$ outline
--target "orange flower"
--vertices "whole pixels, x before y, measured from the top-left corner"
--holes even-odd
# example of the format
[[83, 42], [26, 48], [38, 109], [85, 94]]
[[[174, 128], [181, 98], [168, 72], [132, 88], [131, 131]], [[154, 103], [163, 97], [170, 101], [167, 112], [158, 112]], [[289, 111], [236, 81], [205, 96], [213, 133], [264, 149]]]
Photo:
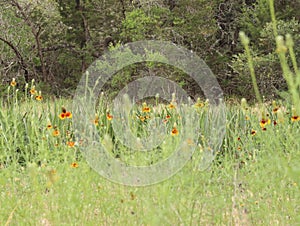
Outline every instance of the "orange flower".
[[69, 147], [74, 147], [75, 146], [75, 142], [73, 141], [68, 141], [67, 144]]
[[72, 113], [70, 112], [66, 112], [65, 115], [67, 118], [72, 118]]
[[36, 93], [35, 86], [33, 86], [29, 91], [31, 95], [37, 94]]
[[44, 98], [40, 95], [37, 95], [35, 98], [36, 100], [40, 101]]
[[16, 86], [17, 84], [15, 80], [15, 78], [13, 78], [10, 84], [12, 87]]
[[72, 113], [66, 110], [66, 108], [62, 107], [62, 112], [60, 113], [59, 118], [63, 120], [63, 119], [68, 118], [72, 118]]
[[170, 119], [172, 117], [170, 115], [166, 115], [166, 119]]
[[179, 133], [178, 129], [174, 126], [171, 132], [171, 135], [174, 136], [179, 134]]
[[57, 129], [55, 129], [52, 134], [54, 136], [59, 136], [60, 134], [59, 130]]
[[106, 114], [107, 120], [111, 121], [113, 118], [113, 116], [109, 114], [109, 112]]
[[72, 164], [71, 162], [71, 167], [74, 168], [78, 168], [78, 163], [74, 162]]

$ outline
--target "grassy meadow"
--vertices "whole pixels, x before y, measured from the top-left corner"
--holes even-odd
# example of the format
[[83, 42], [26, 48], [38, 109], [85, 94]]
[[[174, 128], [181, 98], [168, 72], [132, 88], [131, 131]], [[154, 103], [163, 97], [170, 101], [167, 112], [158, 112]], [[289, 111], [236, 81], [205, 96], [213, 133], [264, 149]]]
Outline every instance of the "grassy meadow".
[[[18, 79], [14, 79], [4, 88], [5, 92], [0, 101], [0, 225], [193, 225], [300, 225], [300, 138], [300, 74], [293, 50], [293, 44], [290, 36], [276, 38], [276, 48], [284, 76], [289, 89], [290, 99], [263, 102], [257, 87], [256, 78], [248, 39], [243, 32], [239, 34], [246, 51], [257, 103], [249, 106], [246, 100], [226, 101], [226, 131], [225, 136], [213, 162], [206, 170], [201, 170], [201, 159], [210, 142], [206, 140], [214, 139], [208, 131], [202, 130], [200, 136], [188, 143], [194, 146], [195, 151], [192, 157], [180, 171], [168, 179], [156, 184], [145, 186], [125, 186], [107, 180], [94, 171], [83, 156], [80, 149], [86, 142], [75, 136], [74, 126], [77, 122], [72, 112], [72, 100], [47, 97], [41, 91], [36, 89], [35, 82], [21, 86]], [[112, 125], [116, 117], [112, 112], [104, 94], [95, 108], [96, 115], [86, 121], [100, 134], [100, 141], [113, 157], [127, 164], [149, 166], [167, 158], [177, 146], [180, 135], [188, 131], [183, 131], [181, 121], [185, 116], [177, 112], [176, 93], [171, 103], [147, 102], [137, 105], [130, 113], [130, 123], [133, 134], [141, 138], [148, 135], [151, 130], [151, 118], [158, 118], [166, 127], [166, 137], [163, 143], [151, 152], [134, 152], [123, 145], [116, 137]], [[196, 112], [199, 125], [203, 125], [211, 103], [199, 98], [195, 104], [183, 106], [184, 108]], [[288, 53], [290, 58], [285, 58]]]
[[[300, 117], [296, 113], [296, 109], [289, 103], [276, 101], [259, 105], [249, 106], [245, 100], [227, 104], [226, 121], [226, 133], [222, 146], [210, 167], [204, 171], [199, 170], [199, 159], [203, 150], [201, 143], [197, 144], [196, 150], [192, 158], [181, 171], [169, 179], [157, 184], [141, 187], [128, 186], [117, 184], [103, 178], [89, 166], [81, 154], [79, 148], [82, 143], [73, 136], [72, 123], [71, 100], [62, 99], [50, 100], [35, 89], [34, 82], [25, 87], [24, 91], [17, 90], [18, 82], [14, 79], [7, 88], [7, 94], [1, 99], [0, 126], [0, 225], [7, 225], [297, 225], [300, 221], [300, 194], [299, 190], [300, 180], [300, 139], [298, 139], [300, 127]], [[125, 149], [115, 140], [110, 152], [113, 156], [129, 163], [139, 163], [150, 164], [167, 156], [181, 131], [176, 110], [176, 105], [156, 103], [150, 104], [145, 103], [136, 109], [132, 125], [135, 131], [142, 131], [148, 120], [155, 115], [161, 118], [163, 123], [170, 124], [167, 135], [171, 139], [160, 151], [150, 155], [137, 155]], [[113, 137], [111, 122], [115, 118], [105, 109], [109, 107], [100, 101], [95, 118], [90, 121], [98, 130], [104, 140]], [[196, 109], [200, 117], [207, 111], [209, 104], [199, 99], [194, 105], [187, 107]]]

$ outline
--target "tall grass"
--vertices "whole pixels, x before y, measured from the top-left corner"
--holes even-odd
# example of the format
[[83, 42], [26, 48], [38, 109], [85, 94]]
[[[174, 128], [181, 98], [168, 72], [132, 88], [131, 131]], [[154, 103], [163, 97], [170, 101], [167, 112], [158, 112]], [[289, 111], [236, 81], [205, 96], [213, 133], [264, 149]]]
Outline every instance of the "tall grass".
[[[261, 103], [259, 90], [255, 88], [260, 105], [249, 106], [244, 98], [240, 104], [228, 105], [226, 115], [226, 133], [222, 146], [210, 167], [204, 171], [199, 168], [207, 134], [203, 132], [198, 141], [196, 150], [192, 158], [181, 171], [167, 180], [155, 185], [143, 187], [133, 187], [116, 184], [101, 177], [86, 163], [79, 150], [80, 145], [84, 145], [84, 140], [77, 140], [72, 129], [72, 118], [65, 113], [71, 113], [70, 100], [58, 99], [37, 98], [41, 93], [30, 94], [34, 85], [28, 86], [21, 92], [16, 88], [23, 89], [16, 84], [8, 85], [6, 96], [1, 98], [0, 121], [0, 225], [7, 225], [297, 225], [300, 221], [299, 189], [300, 179], [300, 142], [298, 138], [300, 130], [299, 95], [300, 76], [293, 50], [292, 38], [287, 35], [285, 42], [282, 37], [277, 37], [277, 49], [284, 76], [287, 81], [292, 99], [292, 103], [274, 100], [272, 104]], [[134, 134], [141, 137], [148, 134], [147, 120], [153, 117], [157, 117], [167, 124], [168, 139], [154, 153], [134, 153], [124, 147], [116, 138], [111, 124], [114, 119], [109, 111], [110, 107], [105, 101], [100, 101], [96, 108], [96, 117], [88, 119], [101, 135], [101, 141], [110, 151], [112, 156], [129, 164], [151, 165], [167, 157], [172, 151], [176, 143], [176, 134], [171, 135], [175, 125], [180, 134], [181, 130], [177, 111], [168, 105], [157, 103], [148, 106], [152, 111], [143, 110], [144, 105], [138, 106], [131, 111], [131, 127]], [[207, 106], [200, 99], [196, 106], [185, 106], [197, 110], [201, 127], [207, 111]], [[253, 83], [255, 87], [255, 74], [249, 54], [249, 64]], [[286, 57], [287, 52], [291, 56], [293, 69], [289, 68]], [[243, 43], [247, 46], [250, 42]]]

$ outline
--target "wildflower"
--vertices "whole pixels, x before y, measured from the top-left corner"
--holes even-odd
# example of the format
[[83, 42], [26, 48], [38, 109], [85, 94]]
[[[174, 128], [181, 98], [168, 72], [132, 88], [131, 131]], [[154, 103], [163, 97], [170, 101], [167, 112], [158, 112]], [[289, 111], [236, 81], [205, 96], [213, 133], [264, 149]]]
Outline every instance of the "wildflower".
[[139, 116], [139, 118], [143, 123], [145, 121], [145, 117], [143, 116]]
[[72, 164], [71, 162], [71, 167], [74, 168], [78, 168], [78, 163], [74, 162]]
[[251, 131], [251, 135], [254, 136], [256, 135], [256, 131], [252, 129]]
[[175, 127], [177, 126], [174, 126], [171, 132], [171, 135], [174, 136], [179, 134], [179, 132], [177, 128]]
[[279, 109], [279, 107], [275, 107], [277, 108], [273, 108], [272, 112], [274, 113], [278, 113], [277, 112]]
[[150, 106], [149, 108], [145, 102], [143, 104], [142, 112], [149, 113], [151, 111]]
[[272, 107], [273, 107], [272, 111], [273, 113], [277, 113], [278, 109], [279, 111], [279, 106], [277, 104], [275, 100], [273, 100], [272, 103]]
[[72, 147], [76, 146], [75, 145], [75, 142], [73, 141], [68, 141], [67, 144], [67, 146]]
[[195, 106], [193, 107], [200, 108], [204, 106], [204, 103], [199, 99], [201, 98], [197, 98], [197, 102], [193, 105]]
[[64, 114], [63, 112], [59, 114], [59, 118], [63, 120], [64, 119], [66, 118], [65, 112]]
[[264, 119], [264, 118], [260, 121], [260, 125], [262, 129], [263, 128], [268, 124], [270, 124], [271, 120], [269, 119]]
[[66, 108], [62, 107], [62, 112], [59, 114], [59, 118], [63, 120], [63, 119], [68, 118], [72, 118], [72, 113], [66, 110]]
[[175, 109], [177, 107], [172, 103], [171, 102], [168, 106], [169, 109]]
[[107, 120], [111, 121], [113, 118], [112, 114], [111, 116], [109, 112], [106, 114]]
[[97, 115], [95, 115], [94, 124], [97, 126], [99, 123], [99, 116]]
[[242, 139], [239, 137], [236, 139], [239, 141]]
[[36, 93], [35, 86], [32, 86], [32, 87], [29, 91], [31, 95], [37, 94]]
[[166, 119], [170, 119], [172, 117], [170, 115], [166, 115]]
[[295, 115], [291, 117], [291, 121], [294, 122], [299, 121], [300, 120], [300, 116], [296, 115]]
[[59, 130], [57, 129], [55, 129], [52, 134], [54, 136], [59, 136], [60, 134]]
[[200, 102], [199, 104], [198, 102], [195, 104], [193, 105], [197, 108], [200, 108], [204, 106], [204, 103]]
[[247, 121], [251, 118], [250, 117], [246, 115], [245, 117], [245, 121], [246, 119]]
[[10, 84], [12, 87], [15, 87], [17, 84], [15, 80], [15, 78], [13, 78]]
[[276, 120], [274, 120], [273, 125], [276, 126], [277, 124]]
[[39, 101], [41, 101], [43, 98], [41, 94], [41, 92], [40, 90], [38, 95], [36, 95], [35, 99]]
[[261, 129], [264, 131], [268, 130], [264, 127]]
[[51, 129], [52, 127], [51, 123], [50, 125], [49, 123], [47, 126], [47, 129]]
[[70, 112], [66, 112], [65, 115], [67, 118], [72, 118], [72, 113]]

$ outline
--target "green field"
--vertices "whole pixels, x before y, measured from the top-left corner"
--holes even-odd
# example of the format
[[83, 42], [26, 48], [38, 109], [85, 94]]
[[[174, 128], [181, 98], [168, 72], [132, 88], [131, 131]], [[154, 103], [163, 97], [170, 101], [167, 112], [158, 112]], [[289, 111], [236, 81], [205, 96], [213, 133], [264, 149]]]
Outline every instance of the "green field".
[[[298, 35], [294, 40], [290, 34], [283, 36], [285, 30], [297, 33], [300, 23], [294, 17], [291, 21], [276, 20], [276, 15], [283, 19], [285, 14], [297, 13], [295, 2], [275, 15], [274, 0], [262, 0], [255, 4], [243, 2], [244, 9], [232, 1], [216, 1], [207, 1], [203, 9], [204, 1], [198, 1], [197, 9], [193, 8], [194, 1], [183, 1], [177, 6], [174, 1], [167, 1], [171, 8], [150, 7], [147, 15], [132, 1], [105, 1], [106, 5], [101, 2], [82, 1], [89, 11], [77, 1], [57, 1], [55, 7], [52, 1], [19, 1], [5, 1], [0, 4], [6, 22], [2, 29], [1, 63], [6, 58], [5, 70], [1, 69], [0, 100], [0, 225], [160, 225], [300, 225], [300, 72], [296, 58], [299, 54]], [[199, 52], [198, 44], [205, 50], [213, 50], [219, 41], [217, 36], [227, 33], [225, 45], [216, 46], [217, 52], [201, 53], [212, 62], [234, 70], [233, 64], [239, 68], [229, 78], [224, 71], [219, 71], [219, 78], [229, 91], [233, 90], [245, 98], [225, 96], [224, 104], [216, 105], [202, 97], [184, 104], [177, 101], [177, 93], [167, 93], [173, 101], [163, 101], [158, 97], [138, 99], [142, 102], [131, 106], [125, 96], [120, 111], [124, 110], [122, 118], [113, 108], [112, 98], [124, 84], [136, 78], [143, 78], [154, 73], [175, 81], [179, 87], [189, 86], [181, 76], [184, 71], [169, 74], [169, 69], [155, 65], [162, 56], [153, 51], [145, 65], [127, 68], [111, 80], [106, 92], [100, 93], [92, 110], [81, 105], [82, 112], [91, 113], [81, 118], [73, 107], [77, 100], [71, 96], [77, 84], [78, 76], [102, 51], [89, 54], [100, 47], [112, 52], [119, 47], [126, 55], [106, 58], [118, 63], [120, 58], [124, 64], [135, 58], [125, 52], [121, 40], [142, 40], [152, 39], [165, 40], [164, 36], [152, 35], [151, 30], [169, 36], [166, 40], [176, 39]], [[111, 166], [96, 151], [96, 145], [101, 145], [110, 158], [124, 165], [149, 168], [171, 158], [175, 150], [179, 150], [177, 157], [188, 156], [188, 162], [175, 173], [173, 168], [159, 168], [151, 175], [143, 175], [151, 184], [132, 184], [133, 177], [112, 166], [109, 173], [115, 178], [119, 176], [126, 180], [121, 183], [107, 179], [94, 170], [95, 166]], [[107, 42], [105, 47], [98, 39], [91, 39], [89, 31], [96, 37], [103, 35], [101, 26], [107, 26], [107, 34], [120, 33], [122, 37], [115, 42], [104, 37]], [[239, 32], [240, 44], [233, 47], [234, 51], [225, 50], [238, 40], [236, 33], [237, 28], [248, 30], [249, 36], [255, 40], [251, 42], [244, 32]], [[102, 16], [102, 6], [115, 8], [104, 13], [106, 23], [99, 22], [98, 15]], [[107, 62], [100, 69], [115, 73], [116, 66]], [[94, 91], [99, 81], [107, 82], [106, 78], [100, 77], [93, 89], [80, 89], [86, 99], [88, 91]], [[227, 19], [222, 26], [212, 21], [212, 12], [218, 14], [219, 22]], [[60, 97], [59, 84], [66, 89], [67, 97]], [[149, 151], [144, 140], [151, 144], [163, 141]], [[209, 17], [192, 13], [203, 10], [211, 13]], [[231, 20], [231, 11], [240, 14], [236, 22]], [[203, 30], [210, 19], [216, 28]], [[280, 10], [285, 1], [277, 1], [275, 6]], [[207, 82], [205, 88], [212, 90], [216, 87]], [[65, 39], [57, 39], [59, 32], [66, 35]], [[17, 74], [10, 80], [16, 71], [24, 70], [24, 75]], [[114, 27], [119, 23], [123, 28], [123, 33]], [[125, 15], [114, 17], [113, 11], [117, 11]], [[267, 95], [262, 97], [260, 88], [263, 86]], [[247, 104], [246, 98], [252, 97], [257, 97]], [[217, 112], [220, 106], [227, 106], [225, 110]], [[28, 41], [29, 34], [34, 35], [34, 40]], [[186, 67], [194, 69], [192, 65], [185, 61]], [[164, 22], [165, 12], [171, 17]], [[204, 39], [198, 38], [199, 28]], [[65, 24], [59, 18], [60, 12], [64, 18]], [[17, 51], [22, 44], [25, 50]], [[198, 69], [201, 79], [206, 79]], [[125, 12], [132, 6], [132, 13]], [[163, 133], [156, 133], [161, 126]], [[188, 150], [195, 150], [190, 157]], [[142, 88], [147, 87], [149, 83], [143, 83]], [[235, 75], [239, 76], [235, 85]], [[31, 78], [41, 78], [37, 81]], [[187, 10], [181, 15], [183, 9]]]
[[[248, 106], [244, 99], [241, 103], [227, 104], [226, 121], [226, 133], [222, 146], [210, 167], [204, 171], [199, 170], [199, 160], [205, 144], [200, 141], [197, 146], [193, 157], [182, 170], [172, 177], [160, 183], [142, 187], [127, 186], [114, 183], [102, 177], [88, 166], [79, 149], [82, 143], [73, 136], [71, 116], [69, 112], [71, 100], [58, 99], [54, 102], [46, 97], [38, 98], [38, 93], [30, 95], [30, 85], [23, 94], [16, 90], [14, 86], [9, 86], [7, 96], [3, 98], [0, 114], [0, 139], [1, 153], [0, 157], [1, 169], [0, 190], [1, 194], [0, 217], [1, 225], [297, 225], [300, 221], [300, 194], [299, 190], [300, 180], [300, 142], [299, 138], [300, 121], [291, 105], [281, 102], [269, 104], [265, 103], [263, 109], [256, 106]], [[168, 143], [162, 146], [161, 151], [146, 155], [130, 152], [115, 141], [110, 149], [112, 155], [131, 164], [137, 163], [150, 164], [168, 156], [181, 132], [175, 107], [158, 103], [138, 106], [136, 110], [141, 115], [133, 117], [133, 130], [141, 132], [148, 119], [158, 113], [163, 120], [169, 120], [170, 126], [166, 140], [171, 139]], [[115, 118], [104, 110], [107, 106], [101, 102], [94, 120], [90, 121], [98, 130], [104, 141], [114, 136], [111, 123]], [[210, 104], [200, 103], [186, 107], [196, 109], [199, 115], [199, 122]], [[177, 132], [173, 131], [175, 125]]]

